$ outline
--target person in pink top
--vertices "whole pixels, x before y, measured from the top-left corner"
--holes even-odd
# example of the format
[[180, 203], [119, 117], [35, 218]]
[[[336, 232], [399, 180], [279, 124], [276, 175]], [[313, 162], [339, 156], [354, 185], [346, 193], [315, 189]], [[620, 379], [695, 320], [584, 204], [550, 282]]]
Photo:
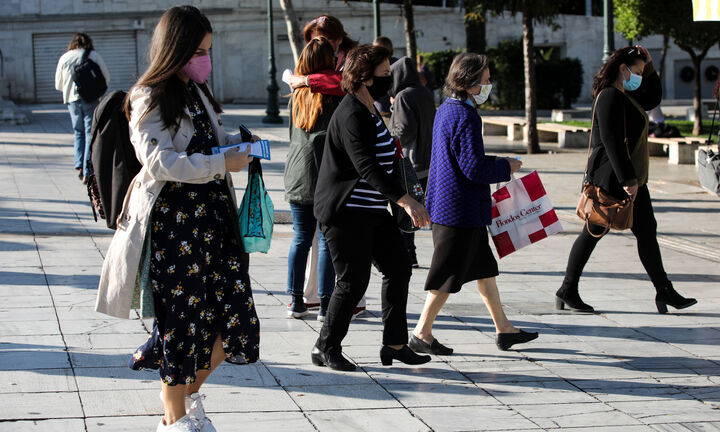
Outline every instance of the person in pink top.
[[321, 15], [306, 24], [303, 30], [303, 36], [306, 43], [310, 41], [315, 37], [320, 36], [324, 37], [330, 41], [333, 47], [336, 58], [336, 66], [334, 72], [326, 73], [318, 73], [306, 75], [293, 75], [290, 80], [290, 86], [294, 89], [299, 87], [308, 86], [313, 93], [322, 93], [328, 95], [344, 96], [345, 94], [340, 85], [342, 77], [342, 71], [346, 55], [349, 50], [357, 46], [358, 42], [350, 38], [345, 31], [341, 22], [338, 18], [328, 15]]

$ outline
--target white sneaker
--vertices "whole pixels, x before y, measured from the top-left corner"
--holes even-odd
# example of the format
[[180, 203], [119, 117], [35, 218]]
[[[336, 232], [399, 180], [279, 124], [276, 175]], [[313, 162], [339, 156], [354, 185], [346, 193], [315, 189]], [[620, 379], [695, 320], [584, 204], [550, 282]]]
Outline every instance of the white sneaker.
[[187, 414], [193, 421], [197, 427], [198, 431], [203, 432], [217, 432], [211, 421], [206, 415], [202, 402], [206, 395], [197, 393], [185, 396], [185, 403]]
[[[170, 425], [165, 425], [163, 418], [157, 426], [157, 432], [200, 432], [200, 430], [188, 414], [179, 419], [174, 423]], [[214, 427], [212, 430], [214, 431]]]

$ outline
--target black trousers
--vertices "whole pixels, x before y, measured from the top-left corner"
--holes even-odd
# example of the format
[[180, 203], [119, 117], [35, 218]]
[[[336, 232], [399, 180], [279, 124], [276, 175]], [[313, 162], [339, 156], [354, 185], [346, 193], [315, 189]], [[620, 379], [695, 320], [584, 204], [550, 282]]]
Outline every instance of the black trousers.
[[[633, 223], [632, 232], [636, 238], [639, 257], [654, 286], [659, 288], [670, 284], [662, 262], [662, 258], [657, 240], [657, 225], [647, 185], [639, 188], [633, 207]], [[586, 224], [572, 247], [562, 288], [576, 290], [584, 268], [600, 238], [593, 237], [589, 232]], [[597, 235], [603, 231], [603, 227], [590, 224], [590, 230]]]
[[341, 352], [341, 343], [347, 333], [354, 309], [367, 290], [373, 262], [383, 275], [381, 297], [382, 303], [383, 345], [402, 345], [408, 342], [406, 308], [409, 282], [411, 274], [411, 264], [399, 230], [388, 212], [374, 213], [359, 211], [344, 211], [331, 226], [321, 225], [330, 251], [337, 278], [336, 286], [331, 297], [326, 317], [316, 347], [323, 352]]

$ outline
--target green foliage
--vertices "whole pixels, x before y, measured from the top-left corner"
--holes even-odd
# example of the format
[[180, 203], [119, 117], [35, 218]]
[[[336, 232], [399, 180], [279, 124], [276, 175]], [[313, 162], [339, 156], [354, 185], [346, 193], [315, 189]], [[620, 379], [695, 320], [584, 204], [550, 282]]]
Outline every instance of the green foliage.
[[464, 52], [463, 48], [454, 50], [447, 50], [423, 53], [419, 53], [422, 55], [425, 64], [433, 74], [435, 79], [434, 88], [442, 88], [448, 73], [451, 64], [455, 56], [460, 53]]
[[692, 2], [687, 0], [663, 0], [661, 4], [656, 0], [615, 0], [613, 5], [617, 20], [614, 28], [628, 39], [635, 39], [645, 37], [653, 34], [670, 36], [680, 48], [688, 52], [694, 50], [703, 52], [720, 41], [720, 22], [694, 22], [692, 16]]
[[623, 35], [626, 39], [631, 40], [641, 39], [654, 33], [654, 30], [646, 15], [641, 14], [641, 9], [644, 8], [644, 0], [616, 0], [614, 3], [614, 10], [615, 20], [614, 29]]
[[534, 22], [546, 24], [556, 27], [554, 19], [560, 12], [563, 6], [572, 2], [574, 0], [466, 0], [466, 22], [470, 19], [479, 16], [484, 16], [487, 11], [495, 15], [499, 15], [507, 12], [514, 16], [518, 13], [531, 16]]
[[583, 69], [581, 61], [576, 58], [565, 58], [557, 60], [536, 61], [536, 87], [538, 107], [547, 109], [560, 108], [570, 108], [572, 103], [576, 101], [580, 94], [583, 82]]
[[[579, 59], [572, 58], [552, 59], [552, 50], [546, 50], [543, 55], [535, 55], [536, 69], [536, 90], [538, 109], [568, 108], [579, 97], [583, 82], [583, 68]], [[493, 84], [492, 103], [502, 109], [520, 109], [524, 108], [525, 97], [523, 81], [523, 49], [521, 40], [506, 40], [500, 42], [497, 47], [488, 49], [487, 53], [491, 62], [491, 72]]]
[[518, 40], [505, 40], [499, 42], [497, 47], [489, 48], [487, 51], [491, 66], [491, 79], [493, 83], [493, 89], [491, 94], [493, 106], [494, 105], [502, 109], [522, 109], [524, 106], [524, 84], [523, 54], [522, 41]]

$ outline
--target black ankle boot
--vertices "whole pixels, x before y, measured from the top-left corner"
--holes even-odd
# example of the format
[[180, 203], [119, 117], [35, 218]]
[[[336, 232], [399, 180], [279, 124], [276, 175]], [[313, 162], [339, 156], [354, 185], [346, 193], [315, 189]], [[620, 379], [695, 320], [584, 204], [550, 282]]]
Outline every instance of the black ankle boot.
[[579, 295], [577, 286], [571, 287], [565, 284], [564, 283], [556, 293], [555, 308], [559, 310], [564, 310], [566, 305], [567, 305], [571, 312], [584, 313], [593, 313], [595, 312], [593, 307], [583, 302]]
[[405, 344], [402, 349], [398, 350], [392, 348], [388, 346], [383, 346], [380, 351], [380, 356], [382, 364], [386, 366], [392, 365], [394, 359], [401, 361], [403, 363], [411, 365], [417, 365], [429, 362], [432, 358], [428, 355], [418, 355]]
[[676, 292], [671, 284], [659, 287], [656, 287], [657, 294], [655, 300], [658, 311], [661, 315], [667, 313], [667, 305], [673, 306], [676, 309], [684, 309], [697, 303], [697, 300], [693, 298], [686, 298]]
[[325, 353], [321, 351], [315, 346], [314, 346], [311, 352], [311, 359], [313, 364], [317, 366], [326, 366], [333, 370], [346, 371], [356, 371], [356, 366], [345, 358], [340, 351], [333, 351], [329, 353]]

